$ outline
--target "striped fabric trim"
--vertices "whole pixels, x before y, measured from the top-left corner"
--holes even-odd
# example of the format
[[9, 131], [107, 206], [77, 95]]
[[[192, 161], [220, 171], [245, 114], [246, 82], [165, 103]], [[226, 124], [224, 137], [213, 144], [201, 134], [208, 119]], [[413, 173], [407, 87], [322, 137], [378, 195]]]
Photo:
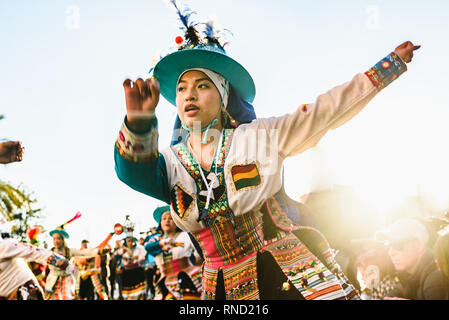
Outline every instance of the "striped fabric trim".
[[192, 269], [188, 274], [197, 290], [197, 292], [201, 294], [202, 292], [202, 278], [201, 269], [197, 267], [193, 268]]
[[204, 267], [203, 265], [202, 278], [202, 288], [203, 290], [202, 295], [202, 299], [205, 300], [215, 300], [215, 296], [217, 283], [217, 278], [218, 272], [216, 269], [210, 268], [205, 265]]
[[283, 239], [266, 246], [264, 250], [269, 251], [290, 281], [307, 300], [346, 300], [358, 295], [351, 290], [345, 291], [348, 286], [347, 282], [342, 280], [325, 267], [323, 263], [315, 256], [311, 252], [300, 240], [293, 235], [289, 235]]
[[125, 300], [143, 300], [145, 296], [146, 292], [146, 287], [145, 282], [143, 282], [131, 288], [123, 288], [122, 291], [122, 295]]
[[391, 52], [388, 56], [381, 60], [374, 66], [368, 70], [365, 74], [379, 91], [383, 89], [396, 79], [403, 73], [407, 70], [407, 66], [395, 52]]
[[229, 151], [231, 144], [233, 135], [235, 131], [235, 129], [225, 129], [224, 132], [223, 137], [223, 141], [221, 146], [218, 160], [216, 164], [217, 167], [223, 169], [224, 167], [225, 161]]
[[[257, 253], [254, 253], [238, 263], [230, 266], [224, 266], [222, 269], [225, 288], [226, 300], [260, 300], [257, 277]], [[203, 266], [202, 281], [203, 291], [202, 298], [204, 300], [215, 300], [218, 271], [219, 270]]]
[[248, 213], [238, 216], [233, 219], [223, 219], [206, 228], [192, 233], [201, 247], [205, 255], [205, 259], [206, 265], [216, 268], [236, 263], [249, 254], [256, 252], [263, 246], [262, 237], [262, 223], [261, 218], [256, 218], [253, 213]]
[[187, 293], [187, 298], [189, 294], [193, 297], [200, 298], [203, 290], [202, 285], [202, 279], [201, 270], [198, 266], [194, 266], [190, 264], [188, 267], [178, 270], [178, 272], [171, 274], [165, 277], [164, 283], [166, 287], [169, 291], [173, 298], [178, 299], [185, 299], [186, 293], [181, 292], [178, 284], [178, 273], [182, 272], [186, 273], [192, 281], [194, 285], [197, 292], [193, 292]]
[[254, 253], [249, 259], [237, 265], [223, 270], [223, 274], [226, 296], [227, 300], [259, 300], [259, 293], [257, 277], [257, 264], [256, 266], [257, 258], [256, 253]]
[[122, 157], [129, 161], [136, 162], [148, 162], [157, 159], [159, 155], [158, 148], [158, 134], [156, 117], [154, 118], [149, 129], [149, 133], [142, 135], [135, 134], [128, 129], [125, 123], [123, 123], [116, 141], [116, 146], [117, 150]]
[[57, 254], [52, 254], [49, 258], [48, 256], [47, 262], [46, 260], [47, 265], [51, 265], [56, 267], [58, 262], [61, 260], [65, 259], [65, 258]]
[[100, 274], [96, 273], [98, 274], [93, 274], [91, 277], [92, 282], [95, 292], [98, 294], [99, 300], [109, 300], [108, 296], [104, 287], [101, 282], [100, 278]]
[[198, 164], [197, 163], [194, 159], [192, 155], [187, 148], [184, 143], [178, 143], [178, 144], [171, 146], [171, 148], [173, 152], [181, 163], [190, 176], [196, 180], [201, 179], [201, 177]]
[[161, 272], [164, 275], [178, 274], [180, 271], [192, 265], [187, 257], [183, 257], [183, 258], [175, 260], [171, 259], [164, 260], [164, 263], [160, 266]]
[[263, 246], [262, 223], [261, 219], [257, 219], [253, 212], [241, 215], [235, 218], [234, 223], [234, 228], [236, 237], [238, 240], [239, 244], [245, 252], [254, 252], [259, 250]]
[[75, 285], [72, 277], [70, 276], [66, 276], [64, 277], [59, 277], [55, 285], [53, 293], [52, 292], [49, 298], [48, 296], [48, 299], [53, 300], [73, 300], [74, 298], [74, 285]]
[[[232, 140], [234, 129], [225, 129], [223, 135], [223, 141], [219, 150], [216, 151], [218, 156], [216, 163], [215, 157], [210, 169], [205, 175], [207, 177], [209, 173], [217, 171], [217, 177], [219, 180], [220, 186], [214, 189], [214, 200], [210, 203], [205, 216], [201, 221], [208, 226], [213, 225], [219, 217], [233, 218], [233, 213], [229, 206], [226, 188], [224, 178], [224, 165]], [[170, 147], [172, 151], [189, 174], [195, 181], [197, 188], [197, 194], [206, 189], [200, 173], [199, 165], [194, 158], [184, 143], [179, 143]], [[185, 201], [187, 205], [192, 197], [193, 196], [182, 193], [182, 200], [178, 193], [178, 189], [171, 191], [171, 202], [174, 209], [181, 217], [185, 217], [183, 212], [188, 212], [189, 209], [183, 210], [186, 206], [185, 204], [182, 208], [178, 208], [180, 202]], [[205, 206], [206, 202], [205, 197], [199, 196], [196, 198], [198, 210], [201, 214]]]
[[[194, 158], [184, 143], [179, 143], [170, 147], [173, 152], [186, 170], [193, 179], [201, 181], [201, 175], [199, 169], [199, 165]], [[224, 165], [232, 140], [234, 129], [225, 129], [223, 135], [223, 141], [219, 151], [218, 160], [215, 164], [215, 156], [210, 170], [211, 172], [216, 167], [223, 170]]]
[[203, 299], [215, 299], [216, 281], [218, 270], [222, 269], [225, 285], [226, 297], [230, 300], [253, 299], [259, 299], [259, 294], [257, 280], [256, 256], [258, 251], [263, 247], [263, 242], [261, 237], [262, 229], [262, 223], [261, 218], [257, 218], [253, 213], [247, 213], [231, 219], [225, 219], [199, 231], [192, 233], [202, 248], [205, 258], [205, 262], [202, 275]]
[[188, 293], [184, 293], [182, 296], [182, 300], [201, 300], [201, 296], [196, 294]]

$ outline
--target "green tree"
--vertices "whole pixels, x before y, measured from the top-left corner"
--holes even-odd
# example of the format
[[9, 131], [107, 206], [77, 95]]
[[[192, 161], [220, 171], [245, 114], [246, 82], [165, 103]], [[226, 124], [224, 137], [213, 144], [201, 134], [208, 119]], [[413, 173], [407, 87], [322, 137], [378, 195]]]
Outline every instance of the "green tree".
[[[9, 183], [0, 180], [0, 216], [4, 218], [7, 221], [13, 221], [13, 226], [11, 232], [11, 236], [26, 242], [26, 232], [29, 227], [34, 225], [40, 218], [41, 208], [33, 208], [37, 202], [32, 193], [28, 191], [22, 186], [15, 187]], [[4, 115], [0, 114], [0, 120], [4, 119]]]
[[13, 226], [11, 232], [11, 236], [26, 242], [26, 230], [36, 224], [41, 217], [42, 208], [35, 208], [37, 200], [33, 196], [33, 194], [28, 191], [22, 186], [15, 187], [8, 183], [0, 181], [0, 215], [7, 221], [13, 221]]

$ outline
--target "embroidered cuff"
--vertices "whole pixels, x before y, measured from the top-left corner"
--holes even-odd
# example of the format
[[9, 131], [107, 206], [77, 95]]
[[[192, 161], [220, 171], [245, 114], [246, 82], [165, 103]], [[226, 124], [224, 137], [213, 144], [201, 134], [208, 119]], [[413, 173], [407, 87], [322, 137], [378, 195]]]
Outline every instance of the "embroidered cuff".
[[52, 254], [47, 260], [47, 265], [51, 265], [56, 267], [58, 262], [61, 260], [65, 259], [65, 258], [57, 254]]
[[374, 66], [365, 73], [374, 85], [379, 91], [386, 87], [403, 73], [407, 70], [407, 66], [398, 55], [394, 51], [386, 57], [380, 61]]
[[151, 121], [149, 131], [142, 135], [131, 132], [126, 125], [126, 119], [120, 130], [119, 136], [116, 142], [116, 147], [121, 156], [129, 161], [138, 162], [147, 162], [158, 158], [158, 142], [157, 119], [153, 118]]

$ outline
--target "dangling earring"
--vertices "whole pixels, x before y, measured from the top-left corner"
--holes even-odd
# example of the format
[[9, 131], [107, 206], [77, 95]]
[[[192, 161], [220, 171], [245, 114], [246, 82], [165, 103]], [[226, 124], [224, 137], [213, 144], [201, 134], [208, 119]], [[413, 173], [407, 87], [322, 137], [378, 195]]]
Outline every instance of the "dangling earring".
[[224, 116], [225, 119], [226, 117], [226, 125], [232, 128], [237, 128], [239, 124], [239, 122], [234, 119], [233, 118], [227, 111], [226, 109], [223, 110]]

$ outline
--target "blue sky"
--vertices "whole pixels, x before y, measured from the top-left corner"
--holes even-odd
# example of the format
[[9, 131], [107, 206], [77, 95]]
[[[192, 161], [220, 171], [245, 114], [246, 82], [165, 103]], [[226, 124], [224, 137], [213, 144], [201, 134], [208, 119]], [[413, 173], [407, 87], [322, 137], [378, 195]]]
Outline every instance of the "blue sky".
[[[449, 105], [446, 95], [449, 82], [449, 68], [447, 63], [449, 26], [449, 3], [445, 1], [286, 1], [217, 1], [191, 0], [185, 2], [203, 18], [213, 15], [219, 24], [234, 33], [227, 53], [244, 65], [254, 78], [257, 92], [254, 104], [259, 118], [292, 112], [299, 104], [313, 102], [316, 96], [366, 70], [404, 41], [409, 40], [422, 45], [409, 67], [409, 71], [376, 97], [362, 113], [343, 127], [328, 134], [317, 147], [286, 161], [286, 190], [295, 199], [311, 190], [338, 183], [356, 186], [363, 197], [382, 208], [418, 190], [428, 194], [436, 208], [447, 206], [449, 197], [442, 192], [449, 188], [449, 153], [447, 149]], [[23, 162], [0, 167], [0, 179], [16, 184], [22, 183], [34, 193], [44, 211], [43, 225], [49, 229], [64, 222], [81, 210], [83, 217], [67, 227], [71, 237], [69, 244], [77, 248], [82, 238], [89, 238], [94, 245], [104, 239], [115, 222], [123, 222], [127, 213], [138, 225], [139, 232], [153, 225], [152, 212], [159, 202], [132, 190], [117, 179], [114, 171], [113, 146], [126, 111], [122, 83], [126, 77], [144, 76], [150, 67], [153, 56], [175, 45], [174, 39], [180, 32], [174, 11], [161, 0], [97, 1], [26, 1], [0, 2], [1, 75], [0, 80], [0, 114], [7, 116], [0, 123], [0, 138], [21, 140], [26, 148]], [[168, 145], [176, 109], [162, 99], [156, 111], [160, 125], [160, 147]]]

